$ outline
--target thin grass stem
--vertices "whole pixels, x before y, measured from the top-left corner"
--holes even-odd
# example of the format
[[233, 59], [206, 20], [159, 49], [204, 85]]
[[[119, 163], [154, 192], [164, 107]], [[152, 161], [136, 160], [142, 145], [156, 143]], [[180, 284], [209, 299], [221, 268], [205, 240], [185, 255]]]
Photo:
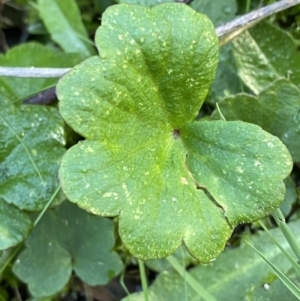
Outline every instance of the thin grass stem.
[[138, 262], [140, 274], [142, 286], [144, 298], [145, 301], [149, 301], [149, 296], [147, 280], [145, 269], [144, 262], [140, 260], [138, 260]]
[[129, 290], [128, 290], [124, 281], [125, 273], [125, 267], [121, 274], [120, 279], [120, 284], [124, 291], [125, 291], [128, 297], [130, 294]]
[[190, 287], [194, 289], [194, 290], [198, 295], [198, 296], [202, 298], [206, 301], [217, 301], [217, 299], [206, 290], [190, 273], [186, 273], [186, 276], [185, 273], [185, 268], [182, 267], [178, 262], [174, 256], [170, 256], [166, 258], [173, 268], [183, 277], [185, 275], [187, 283], [191, 286]]
[[222, 113], [219, 107], [218, 103], [216, 103], [216, 107], [221, 119], [224, 121], [226, 121], [226, 119]]
[[262, 258], [269, 266], [277, 276], [290, 291], [293, 295], [295, 295], [300, 301], [300, 291], [294, 283], [283, 273], [271, 262], [257, 249], [251, 244], [247, 241], [245, 241], [248, 245], [254, 249]]
[[267, 228], [262, 221], [258, 221], [258, 222], [260, 225], [270, 237], [289, 261], [296, 272], [300, 277], [300, 267], [299, 265], [292, 257], [281, 245], [271, 233]]
[[280, 229], [291, 247], [297, 258], [299, 263], [300, 263], [300, 248], [298, 243], [290, 229], [288, 225], [286, 224], [284, 216], [279, 208], [277, 208], [275, 212], [274, 211], [273, 216], [277, 224]]

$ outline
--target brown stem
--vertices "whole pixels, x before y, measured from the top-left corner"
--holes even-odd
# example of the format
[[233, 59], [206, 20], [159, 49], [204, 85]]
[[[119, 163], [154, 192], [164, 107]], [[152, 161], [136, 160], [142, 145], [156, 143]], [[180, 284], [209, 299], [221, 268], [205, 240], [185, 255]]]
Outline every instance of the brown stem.
[[[273, 4], [266, 6], [255, 11], [245, 15], [217, 28], [216, 31], [218, 37], [224, 39], [220, 41], [222, 45], [231, 40], [238, 34], [252, 26], [263, 19], [273, 14], [293, 6], [300, 4], [300, 0], [282, 0]], [[8, 67], [0, 67], [0, 76], [20, 77], [24, 77], [28, 78], [33, 77], [43, 78], [54, 77], [60, 77], [67, 72], [71, 70], [71, 68], [30, 68]]]
[[257, 10], [236, 19], [224, 25], [217, 28], [216, 31], [218, 37], [222, 37], [227, 34], [234, 32], [234, 31], [243, 27], [249, 28], [249, 25], [253, 23], [255, 24], [263, 19], [264, 19], [271, 15], [291, 7], [300, 4], [300, 0], [282, 0], [275, 3], [261, 8]]

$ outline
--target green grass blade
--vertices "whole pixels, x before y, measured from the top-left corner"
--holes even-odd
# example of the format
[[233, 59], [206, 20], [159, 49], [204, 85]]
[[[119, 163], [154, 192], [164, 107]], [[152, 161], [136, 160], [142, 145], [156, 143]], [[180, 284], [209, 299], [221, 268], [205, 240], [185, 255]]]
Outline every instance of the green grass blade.
[[216, 107], [221, 119], [221, 120], [226, 121], [226, 119], [222, 113], [218, 104], [219, 103], [216, 103]]
[[60, 190], [61, 189], [59, 185], [45, 206], [36, 219], [33, 224], [33, 229], [36, 226], [49, 207], [50, 207], [56, 196]]
[[279, 208], [273, 213], [273, 217], [274, 217], [277, 224], [288, 242], [296, 256], [299, 262], [300, 262], [300, 247], [297, 242], [295, 238], [288, 225], [286, 224], [284, 215], [282, 213], [280, 209]]
[[120, 284], [123, 289], [127, 295], [128, 297], [130, 294], [130, 293], [126, 286], [125, 281], [124, 283], [124, 278], [126, 269], [125, 267], [121, 274], [120, 279]]
[[11, 130], [22, 145], [25, 150], [37, 173], [42, 182], [43, 186], [45, 186], [45, 183], [32, 157], [28, 149], [21, 138], [16, 132], [7, 120], [1, 115], [0, 116], [4, 122], [5, 123], [7, 124], [10, 129]]
[[258, 222], [261, 226], [274, 242], [285, 256], [289, 261], [296, 272], [300, 277], [300, 267], [299, 265], [292, 257], [280, 244], [270, 232], [267, 228], [262, 221], [258, 221]]
[[138, 262], [140, 274], [142, 286], [144, 298], [145, 301], [149, 301], [149, 295], [148, 288], [147, 279], [145, 271], [144, 262], [140, 260], [138, 260]]
[[174, 256], [170, 256], [166, 258], [173, 268], [183, 277], [185, 277], [186, 281], [190, 286], [192, 288], [197, 292], [198, 296], [202, 298], [206, 301], [217, 301], [217, 299], [208, 292], [194, 277], [190, 275], [187, 271], [185, 275], [185, 268], [182, 267], [178, 262]]
[[[185, 297], [185, 301], [189, 301], [188, 300], [187, 284], [186, 277], [187, 272], [185, 268], [184, 270], [184, 287]], [[185, 257], [184, 252], [182, 247], [181, 249], [182, 263], [182, 267], [185, 267]]]
[[257, 252], [269, 266], [274, 272], [277, 276], [290, 291], [293, 295], [295, 295], [300, 301], [300, 291], [290, 279], [285, 275], [272, 263], [258, 250], [251, 244], [247, 241], [244, 241]]

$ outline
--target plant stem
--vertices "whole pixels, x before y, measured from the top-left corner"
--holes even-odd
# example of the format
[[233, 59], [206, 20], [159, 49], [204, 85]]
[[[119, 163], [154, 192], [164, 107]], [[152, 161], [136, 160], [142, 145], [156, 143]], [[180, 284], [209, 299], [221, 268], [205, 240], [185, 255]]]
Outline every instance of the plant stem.
[[130, 294], [130, 293], [127, 288], [124, 280], [125, 274], [125, 267], [120, 277], [120, 284], [124, 291], [126, 292], [127, 296], [131, 295]]
[[300, 263], [300, 248], [295, 238], [288, 225], [286, 224], [284, 216], [279, 208], [273, 213], [273, 216], [276, 222], [292, 249], [298, 260], [298, 263]]
[[255, 23], [262, 20], [271, 15], [286, 9], [295, 5], [300, 4], [300, 0], [282, 0], [277, 2], [259, 9], [243, 16], [224, 25], [217, 28], [216, 31], [218, 37], [221, 37], [232, 32], [241, 27], [248, 28], [250, 24]]
[[72, 69], [70, 68], [47, 68], [25, 67], [0, 67], [0, 76], [12, 77], [16, 77], [47, 78], [58, 78], [65, 74], [66, 73]]
[[260, 219], [258, 222], [260, 225], [270, 237], [273, 241], [278, 247], [281, 251], [283, 255], [284, 254], [289, 261], [296, 272], [300, 277], [300, 266], [293, 258], [282, 246], [271, 233]]
[[206, 301], [217, 301], [216, 298], [209, 293], [195, 278], [188, 273], [185, 272], [185, 268], [181, 266], [178, 262], [174, 257], [175, 256], [170, 256], [166, 258], [171, 265], [184, 279], [185, 276], [186, 281], [194, 290], [198, 295], [198, 296], [203, 298]]
[[246, 5], [246, 13], [248, 13], [250, 9], [251, 0], [247, 0]]
[[60, 186], [58, 186], [54, 193], [53, 193], [51, 197], [45, 206], [36, 219], [33, 224], [33, 229], [36, 226], [46, 211], [50, 206], [58, 193], [60, 189]]
[[216, 107], [221, 119], [221, 120], [226, 121], [226, 119], [222, 113], [219, 107], [218, 103], [216, 103]]
[[145, 271], [144, 262], [140, 260], [138, 260], [138, 262], [140, 274], [142, 286], [144, 298], [145, 301], [149, 301], [149, 297], [148, 288], [147, 279]]

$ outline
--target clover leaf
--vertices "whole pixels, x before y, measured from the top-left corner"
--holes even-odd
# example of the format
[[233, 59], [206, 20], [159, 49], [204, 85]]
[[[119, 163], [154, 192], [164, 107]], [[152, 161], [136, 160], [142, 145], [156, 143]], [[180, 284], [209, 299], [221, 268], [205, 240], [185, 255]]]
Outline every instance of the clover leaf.
[[14, 273], [24, 281], [29, 284], [29, 290], [35, 297], [50, 296], [60, 291], [69, 280], [71, 275], [72, 269], [84, 281], [91, 285], [96, 285], [105, 284], [122, 270], [122, 263], [119, 257], [116, 253], [111, 251], [114, 245], [114, 226], [111, 220], [89, 214], [69, 202], [64, 202], [62, 205], [51, 211], [47, 212], [41, 221], [33, 230], [27, 240], [25, 250], [20, 254], [13, 267]]
[[259, 126], [238, 122], [208, 121], [194, 121], [215, 75], [218, 58], [218, 41], [212, 24], [207, 17], [182, 4], [168, 3], [150, 8], [125, 4], [110, 7], [103, 15], [102, 24], [96, 35], [96, 43], [101, 57], [92, 57], [76, 67], [60, 80], [57, 88], [61, 115], [74, 130], [87, 139], [69, 149], [62, 160], [59, 174], [62, 187], [69, 199], [90, 212], [105, 216], [119, 216], [119, 233], [127, 248], [137, 257], [147, 259], [166, 256], [172, 253], [184, 242], [190, 253], [203, 262], [208, 262], [217, 256], [223, 248], [236, 223], [257, 220], [273, 211], [282, 202], [284, 195], [283, 179], [289, 174], [292, 164], [288, 151], [278, 138], [264, 132]]

